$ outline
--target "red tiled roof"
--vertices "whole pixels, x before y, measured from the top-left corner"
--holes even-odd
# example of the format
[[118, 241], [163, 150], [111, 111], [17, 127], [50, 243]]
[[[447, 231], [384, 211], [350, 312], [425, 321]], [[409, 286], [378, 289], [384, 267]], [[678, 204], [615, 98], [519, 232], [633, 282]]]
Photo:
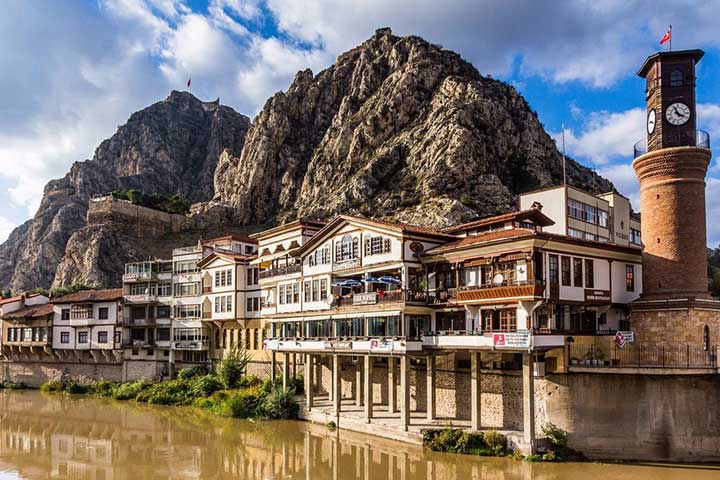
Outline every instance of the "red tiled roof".
[[425, 256], [467, 246], [504, 239], [513, 239], [518, 237], [533, 236], [538, 233], [530, 229], [518, 228], [489, 232], [484, 234], [467, 236], [453, 242], [435, 247], [422, 254]]
[[544, 226], [549, 226], [554, 224], [555, 222], [541, 212], [539, 208], [531, 208], [526, 210], [512, 212], [505, 214], [487, 217], [470, 222], [454, 226], [444, 228], [441, 232], [450, 233], [457, 233], [498, 223], [503, 223], [516, 220], [532, 219], [537, 225]]
[[23, 308], [6, 314], [1, 317], [0, 318], [4, 319], [17, 318], [35, 318], [44, 316], [52, 314], [53, 310], [53, 305], [48, 303], [49, 304], [34, 305]]
[[4, 305], [5, 304], [14, 302], [19, 301], [23, 299], [23, 297], [22, 295], [18, 295], [18, 296], [11, 297], [2, 299], [0, 299], [0, 305]]
[[73, 293], [53, 299], [51, 303], [58, 304], [89, 302], [106, 302], [120, 300], [123, 296], [123, 289], [106, 289], [104, 290], [86, 290]]

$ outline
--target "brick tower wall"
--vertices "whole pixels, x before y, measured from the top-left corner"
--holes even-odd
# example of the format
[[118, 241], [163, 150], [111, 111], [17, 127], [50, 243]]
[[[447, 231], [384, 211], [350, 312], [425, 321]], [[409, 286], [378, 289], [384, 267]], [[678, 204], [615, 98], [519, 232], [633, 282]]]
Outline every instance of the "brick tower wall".
[[634, 161], [633, 166], [640, 182], [642, 215], [643, 263], [643, 298], [649, 299], [708, 297], [705, 195], [705, 176], [711, 156], [709, 149], [693, 147], [674, 147], [653, 151], [639, 157]]

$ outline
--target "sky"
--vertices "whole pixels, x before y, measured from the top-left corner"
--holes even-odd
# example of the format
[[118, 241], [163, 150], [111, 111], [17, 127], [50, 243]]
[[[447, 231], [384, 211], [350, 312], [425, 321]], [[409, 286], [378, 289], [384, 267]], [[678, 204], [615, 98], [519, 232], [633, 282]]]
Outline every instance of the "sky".
[[[316, 73], [332, 64], [338, 55], [370, 37], [378, 27], [390, 26], [396, 35], [417, 35], [458, 53], [482, 73], [512, 84], [527, 99], [548, 132], [558, 140], [564, 127], [567, 153], [609, 179], [640, 209], [638, 187], [631, 165], [634, 143], [645, 136], [644, 82], [635, 73], [646, 57], [662, 49], [659, 43], [669, 24], [673, 24], [673, 50], [701, 48], [707, 53], [699, 65], [697, 82], [698, 128], [708, 131], [715, 145], [720, 139], [720, 70], [720, 36], [717, 32], [720, 0], [689, 1], [569, 0], [561, 2], [466, 0], [106, 0], [4, 0], [0, 22], [0, 241], [37, 211], [46, 181], [63, 176], [74, 162], [91, 158], [95, 148], [134, 112], [166, 97], [172, 89], [185, 90], [188, 78], [192, 78], [191, 92], [203, 100], [216, 99], [253, 118], [270, 95], [287, 88], [298, 70], [310, 68]], [[708, 245], [720, 245], [720, 150], [715, 150], [707, 181]]]

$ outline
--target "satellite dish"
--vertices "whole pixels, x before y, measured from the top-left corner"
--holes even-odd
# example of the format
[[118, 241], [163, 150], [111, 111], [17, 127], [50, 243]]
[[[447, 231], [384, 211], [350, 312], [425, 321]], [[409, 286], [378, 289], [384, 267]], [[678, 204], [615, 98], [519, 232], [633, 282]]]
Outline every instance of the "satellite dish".
[[496, 285], [501, 285], [504, 281], [504, 277], [502, 274], [498, 273], [493, 278], [493, 283]]

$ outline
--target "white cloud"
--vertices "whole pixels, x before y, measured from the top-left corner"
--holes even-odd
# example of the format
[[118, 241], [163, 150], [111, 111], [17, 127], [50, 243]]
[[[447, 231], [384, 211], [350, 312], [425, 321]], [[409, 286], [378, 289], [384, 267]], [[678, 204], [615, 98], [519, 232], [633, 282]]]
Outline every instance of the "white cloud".
[[8, 237], [12, 231], [17, 225], [13, 222], [6, 218], [0, 216], [0, 243], [4, 242]]
[[715, 247], [720, 246], [720, 223], [716, 220], [720, 218], [720, 178], [708, 178], [706, 192], [706, 215], [708, 220], [707, 227], [708, 245]]

